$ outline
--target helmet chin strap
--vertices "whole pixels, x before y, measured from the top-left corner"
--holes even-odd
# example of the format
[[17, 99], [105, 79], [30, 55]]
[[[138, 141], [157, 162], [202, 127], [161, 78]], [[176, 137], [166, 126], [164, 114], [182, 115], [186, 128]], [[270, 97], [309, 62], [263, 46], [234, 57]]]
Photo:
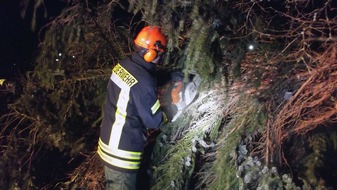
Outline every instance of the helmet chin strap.
[[141, 49], [137, 51], [136, 49], [138, 55], [142, 57], [144, 56], [147, 50], [148, 49], [142, 48]]
[[161, 55], [159, 55], [156, 57], [157, 58], [153, 60], [152, 63], [157, 64], [158, 64], [161, 58]]

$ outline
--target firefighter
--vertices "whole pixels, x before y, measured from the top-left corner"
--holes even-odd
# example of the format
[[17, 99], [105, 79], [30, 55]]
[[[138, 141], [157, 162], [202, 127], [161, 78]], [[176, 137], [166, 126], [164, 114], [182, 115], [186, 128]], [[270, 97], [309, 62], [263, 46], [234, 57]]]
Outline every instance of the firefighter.
[[112, 70], [112, 74], [107, 86], [107, 95], [104, 107], [103, 118], [101, 126], [97, 152], [104, 164], [106, 181], [106, 189], [122, 190], [127, 189], [136, 189], [136, 175], [140, 167], [144, 146], [146, 142], [146, 131], [149, 129], [158, 129], [168, 122], [167, 116], [161, 109], [157, 94], [157, 87], [155, 75], [155, 68], [164, 52], [167, 41], [159, 26], [146, 26], [139, 32], [134, 41], [135, 45], [135, 52], [129, 57], [119, 62]]

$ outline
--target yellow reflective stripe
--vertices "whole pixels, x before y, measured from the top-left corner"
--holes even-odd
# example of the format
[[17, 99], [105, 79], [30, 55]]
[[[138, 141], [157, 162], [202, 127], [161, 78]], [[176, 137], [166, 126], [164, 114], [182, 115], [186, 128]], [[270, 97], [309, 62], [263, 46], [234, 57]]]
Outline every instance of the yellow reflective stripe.
[[109, 141], [109, 145], [111, 145], [111, 147], [116, 149], [118, 147], [120, 138], [121, 136], [123, 127], [125, 123], [125, 116], [121, 115], [116, 112], [115, 117], [115, 122], [113, 123], [111, 132]]
[[158, 98], [157, 100], [153, 106], [151, 108], [152, 114], [155, 114], [158, 109], [160, 108], [160, 104]]
[[127, 115], [126, 108], [127, 110], [127, 105], [129, 101], [129, 97], [130, 87], [125, 83], [114, 73], [113, 73], [110, 78], [121, 90], [117, 101], [117, 109], [115, 115], [115, 120], [112, 126], [112, 130], [110, 136], [109, 143], [109, 147], [111, 148], [118, 149], [119, 142], [125, 122], [125, 120]]
[[4, 83], [6, 79], [0, 79], [0, 85], [4, 85], [2, 84]]
[[138, 80], [132, 75], [124, 68], [118, 63], [113, 69], [112, 72], [124, 83], [130, 87], [131, 87], [137, 83], [138, 83]]
[[116, 113], [122, 116], [122, 117], [126, 117], [126, 114], [128, 114], [124, 112], [117, 107]]
[[107, 145], [100, 139], [99, 140], [99, 147], [105, 152], [112, 155], [117, 156], [121, 158], [136, 160], [141, 160], [142, 153], [140, 152], [127, 151], [114, 148], [111, 147]]
[[120, 168], [129, 169], [133, 169], [133, 170], [141, 168], [140, 167], [140, 161], [128, 161], [122, 160], [115, 158], [111, 157], [102, 151], [99, 146], [97, 152], [102, 159], [106, 162], [114, 166], [116, 166]]

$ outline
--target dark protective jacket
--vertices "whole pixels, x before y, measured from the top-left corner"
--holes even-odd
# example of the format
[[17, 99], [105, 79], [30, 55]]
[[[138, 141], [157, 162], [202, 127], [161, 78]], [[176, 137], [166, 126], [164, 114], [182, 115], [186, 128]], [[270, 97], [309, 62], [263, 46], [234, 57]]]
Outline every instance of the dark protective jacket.
[[157, 87], [155, 75], [155, 65], [145, 61], [136, 53], [129, 58], [122, 61], [114, 67], [107, 88], [107, 95], [104, 110], [103, 120], [101, 126], [98, 149], [98, 153], [105, 165], [113, 169], [123, 172], [135, 172], [139, 169], [144, 145], [146, 140], [144, 133], [147, 128], [158, 129], [162, 123], [163, 117], [160, 107], [159, 101], [157, 97]]

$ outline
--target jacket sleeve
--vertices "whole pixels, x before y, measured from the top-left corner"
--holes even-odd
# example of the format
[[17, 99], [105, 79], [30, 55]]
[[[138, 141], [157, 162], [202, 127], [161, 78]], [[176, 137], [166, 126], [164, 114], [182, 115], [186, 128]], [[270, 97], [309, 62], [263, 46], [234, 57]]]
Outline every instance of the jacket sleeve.
[[160, 108], [160, 104], [155, 91], [153, 90], [143, 90], [142, 93], [136, 93], [138, 94], [133, 93], [134, 105], [135, 103], [136, 108], [141, 119], [146, 128], [157, 129], [161, 127], [163, 120], [163, 114]]

